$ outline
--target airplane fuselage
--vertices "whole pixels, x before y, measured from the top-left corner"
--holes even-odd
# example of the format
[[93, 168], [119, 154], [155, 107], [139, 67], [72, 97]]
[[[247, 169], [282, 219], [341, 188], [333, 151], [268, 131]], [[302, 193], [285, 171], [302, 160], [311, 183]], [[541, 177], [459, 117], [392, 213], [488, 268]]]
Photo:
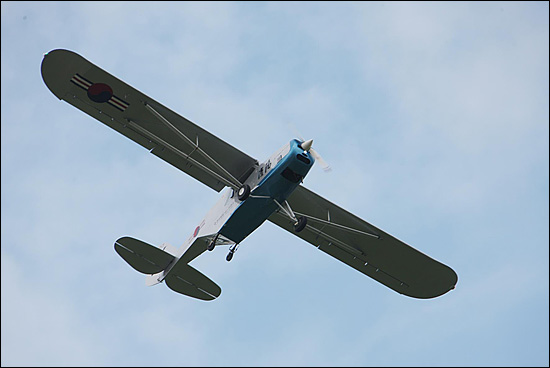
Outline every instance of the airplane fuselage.
[[211, 209], [183, 246], [181, 252], [180, 258], [192, 244], [196, 238], [207, 236], [212, 239], [217, 238], [216, 245], [229, 244], [238, 244], [263, 223], [291, 194], [302, 181], [313, 165], [315, 160], [310, 153], [301, 149], [299, 140], [292, 140], [276, 152], [268, 159], [257, 167], [244, 183], [251, 188], [250, 195], [243, 201], [238, 199], [237, 191], [231, 188], [227, 188], [222, 192], [222, 196]]
[[220, 231], [221, 235], [237, 243], [242, 241], [266, 220], [278, 208], [277, 201], [280, 205], [286, 200], [307, 174], [314, 163], [314, 159], [309, 152], [303, 150], [297, 140], [293, 140], [277, 152], [264, 163], [259, 168], [246, 182], [252, 189], [249, 198], [241, 202], [222, 227]]

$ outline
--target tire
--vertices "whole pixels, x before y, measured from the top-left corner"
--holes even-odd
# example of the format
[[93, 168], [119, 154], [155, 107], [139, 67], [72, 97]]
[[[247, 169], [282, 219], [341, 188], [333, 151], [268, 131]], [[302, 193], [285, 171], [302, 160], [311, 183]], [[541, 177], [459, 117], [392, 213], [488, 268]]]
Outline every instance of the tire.
[[231, 261], [231, 260], [233, 256], [233, 252], [229, 252], [227, 256], [226, 255], [226, 260], [227, 262]]
[[213, 250], [215, 247], [215, 241], [210, 242], [207, 246], [207, 250], [209, 251], [213, 251]]
[[249, 185], [248, 184], [244, 184], [244, 185], [240, 187], [237, 193], [238, 199], [241, 201], [243, 201], [247, 199], [250, 194], [251, 189]]
[[295, 232], [300, 232], [306, 227], [307, 223], [307, 218], [303, 216], [302, 215], [299, 219], [298, 217], [298, 222], [294, 227]]

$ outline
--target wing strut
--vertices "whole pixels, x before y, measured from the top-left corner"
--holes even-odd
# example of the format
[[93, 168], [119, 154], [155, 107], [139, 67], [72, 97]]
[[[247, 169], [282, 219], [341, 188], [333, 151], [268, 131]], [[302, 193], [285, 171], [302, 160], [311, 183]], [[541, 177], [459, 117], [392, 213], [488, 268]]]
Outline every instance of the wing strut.
[[312, 215], [303, 214], [298, 212], [294, 212], [290, 206], [287, 200], [283, 202], [285, 206], [284, 208], [277, 200], [273, 199], [273, 200], [286, 215], [296, 223], [298, 222], [296, 215], [306, 217], [310, 220], [316, 221], [326, 225], [338, 228], [344, 230], [358, 233], [379, 239], [380, 237], [379, 235], [359, 230], [342, 225], [335, 223], [330, 221], [330, 212], [327, 213], [328, 221], [318, 218], [310, 216]]
[[[319, 236], [323, 238], [329, 242], [328, 246], [334, 245], [346, 251], [354, 256], [360, 257], [364, 257], [367, 255], [360, 250], [325, 233], [321, 230], [314, 227], [310, 225], [306, 225], [305, 229], [310, 231], [315, 234], [319, 237]], [[283, 217], [293, 219], [286, 213], [282, 213], [278, 211], [273, 212], [278, 215]], [[309, 216], [306, 218], [311, 219]], [[318, 249], [321, 246], [317, 246]]]
[[228, 180], [227, 178], [220, 175], [188, 155], [147, 130], [143, 128], [133, 121], [128, 119], [128, 124], [133, 128], [138, 131], [149, 139], [157, 142], [161, 144], [172, 151], [176, 154], [184, 159], [189, 161], [203, 170], [207, 172], [218, 180], [222, 183], [237, 190], [238, 186], [236, 187], [234, 183]]
[[356, 232], [365, 235], [373, 237], [380, 240], [380, 236], [375, 234], [366, 232], [352, 228], [332, 222], [330, 222], [330, 212], [329, 215], [329, 221], [313, 217], [312, 216], [296, 212], [295, 214], [307, 217], [309, 221], [310, 220], [316, 221], [324, 224], [330, 226], [338, 228], [344, 230], [352, 232]]
[[166, 126], [179, 136], [189, 143], [191, 145], [195, 147], [191, 153], [191, 154], [196, 150], [215, 166], [217, 168], [225, 174], [227, 178], [231, 181], [233, 185], [228, 185], [236, 189], [240, 187], [243, 184], [237, 179], [223, 167], [212, 158], [203, 150], [199, 147], [198, 136], [196, 143], [194, 142], [179, 130], [149, 104], [145, 103], [145, 107]]

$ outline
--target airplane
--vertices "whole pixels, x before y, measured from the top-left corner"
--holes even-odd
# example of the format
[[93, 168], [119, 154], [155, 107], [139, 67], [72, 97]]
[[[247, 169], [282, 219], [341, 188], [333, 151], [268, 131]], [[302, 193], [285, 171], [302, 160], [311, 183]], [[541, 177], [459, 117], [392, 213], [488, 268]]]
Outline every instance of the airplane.
[[209, 301], [220, 297], [222, 288], [188, 263], [202, 254], [221, 246], [230, 246], [226, 259], [230, 262], [240, 243], [264, 222], [269, 221], [294, 234], [324, 252], [399, 293], [413, 298], [426, 299], [438, 297], [455, 288], [458, 278], [454, 270], [419, 251], [306, 188], [302, 182], [316, 161], [326, 165], [312, 147], [313, 140], [292, 139], [262, 162], [246, 154], [105, 71], [76, 53], [65, 49], [56, 49], [44, 54], [41, 66], [41, 75], [46, 85], [54, 95], [79, 109], [147, 149], [151, 153], [218, 192], [222, 195], [184, 243], [178, 248], [166, 243], [158, 247], [128, 236], [115, 240], [114, 249], [132, 268], [146, 275], [145, 285], [151, 286], [164, 282], [172, 291], [201, 300]]

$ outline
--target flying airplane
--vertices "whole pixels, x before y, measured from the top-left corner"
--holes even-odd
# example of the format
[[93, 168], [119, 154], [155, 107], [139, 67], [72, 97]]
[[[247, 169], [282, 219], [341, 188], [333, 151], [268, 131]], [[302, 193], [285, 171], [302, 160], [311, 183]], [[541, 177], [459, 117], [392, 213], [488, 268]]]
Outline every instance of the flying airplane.
[[263, 162], [251, 157], [110, 74], [74, 52], [58, 48], [43, 55], [41, 74], [46, 85], [56, 97], [67, 102], [144, 147], [151, 153], [220, 193], [221, 197], [179, 249], [165, 242], [160, 248], [131, 237], [122, 237], [115, 241], [114, 249], [132, 268], [146, 275], [145, 285], [151, 286], [164, 282], [173, 291], [202, 300], [215, 300], [221, 293], [221, 288], [189, 263], [202, 254], [221, 246], [228, 246], [227, 262], [231, 260], [241, 242], [267, 220], [292, 233], [324, 252], [399, 293], [411, 297], [425, 299], [441, 296], [454, 288], [458, 280], [457, 274], [449, 267], [433, 259], [376, 227], [327, 200], [303, 186], [303, 180], [316, 161], [327, 167], [312, 147], [313, 140], [292, 139]]

